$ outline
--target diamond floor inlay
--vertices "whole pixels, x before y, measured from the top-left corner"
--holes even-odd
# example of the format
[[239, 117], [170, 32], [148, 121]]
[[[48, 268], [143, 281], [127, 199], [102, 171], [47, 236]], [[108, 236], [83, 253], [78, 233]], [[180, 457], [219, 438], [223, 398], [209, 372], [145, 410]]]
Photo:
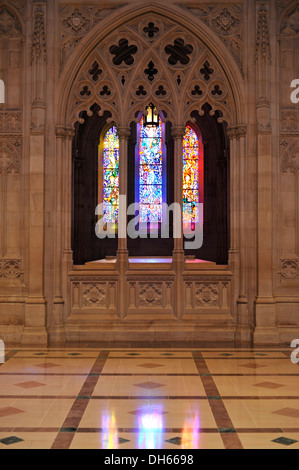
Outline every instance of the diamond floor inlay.
[[152, 382], [144, 382], [146, 383], [134, 384], [137, 388], [138, 387], [146, 389], [153, 389], [165, 386], [164, 384]]
[[254, 386], [259, 387], [270, 389], [275, 389], [283, 387], [285, 385], [279, 384], [278, 384], [270, 382], [261, 382], [263, 383], [254, 384]]
[[18, 387], [26, 389], [34, 388], [44, 386], [46, 385], [43, 383], [32, 381], [27, 381], [29, 382], [25, 382], [16, 384], [14, 384]]
[[43, 368], [51, 368], [58, 367], [61, 365], [56, 363], [52, 363], [48, 362], [50, 363], [36, 364], [34, 364], [34, 367]]
[[152, 363], [148, 363], [146, 364], [141, 364], [137, 366], [139, 367], [150, 368], [163, 367], [163, 365], [159, 364]]
[[22, 413], [25, 411], [17, 408], [11, 407], [3, 407], [5, 408], [0, 408], [0, 418], [1, 418], [17, 414]]
[[161, 411], [161, 409], [159, 408], [152, 407], [150, 408], [143, 408], [132, 411], [128, 411], [129, 414], [140, 416], [145, 415], [153, 414], [164, 415], [170, 413], [166, 411]]
[[284, 409], [277, 410], [272, 412], [272, 413], [284, 416], [286, 416], [299, 419], [299, 409], [287, 408], [282, 408]]
[[240, 366], [245, 367], [255, 369], [263, 367], [265, 367], [265, 365], [260, 365], [253, 363], [249, 363], [247, 364], [243, 364]]

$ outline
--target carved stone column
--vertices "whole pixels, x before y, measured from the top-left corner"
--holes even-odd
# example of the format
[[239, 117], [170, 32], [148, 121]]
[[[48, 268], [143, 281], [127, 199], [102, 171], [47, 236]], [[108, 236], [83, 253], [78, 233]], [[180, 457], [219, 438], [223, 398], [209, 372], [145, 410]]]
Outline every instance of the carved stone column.
[[125, 203], [121, 200], [124, 196], [127, 201], [127, 181], [128, 175], [127, 171], [128, 161], [128, 139], [130, 135], [130, 128], [122, 126], [117, 128], [119, 139], [119, 191], [120, 201], [119, 212], [118, 235], [118, 252], [122, 252], [127, 251], [127, 219], [126, 215], [127, 209], [127, 203], [123, 204]]
[[254, 339], [254, 344], [279, 343], [279, 338], [276, 323], [276, 317], [275, 302], [273, 296], [273, 288], [272, 269], [273, 245], [272, 241], [273, 231], [272, 182], [272, 133], [270, 104], [271, 100], [271, 56], [269, 30], [269, 16], [270, 4], [266, 1], [264, 5], [257, 5], [256, 69], [257, 97], [256, 109], [257, 125], [257, 246], [257, 265], [258, 269], [257, 280], [257, 295], [255, 303], [255, 315], [256, 321]]
[[[63, 286], [64, 279], [62, 274], [63, 270], [63, 266], [62, 262], [63, 258], [63, 226], [65, 222], [64, 219], [64, 204], [68, 202], [64, 200], [63, 193], [63, 185], [64, 176], [63, 167], [65, 155], [68, 132], [63, 126], [56, 126], [56, 160], [55, 173], [56, 177], [55, 186], [55, 207], [54, 234], [54, 266], [53, 273], [54, 277], [53, 308], [53, 313], [49, 332], [51, 336], [51, 340], [56, 342], [65, 340], [64, 319], [64, 309]], [[71, 159], [71, 154], [67, 156]]]
[[29, 211], [30, 215], [28, 257], [29, 266], [28, 287], [28, 295], [25, 306], [25, 324], [21, 340], [23, 344], [34, 344], [46, 345], [48, 340], [46, 325], [46, 302], [44, 294], [44, 228], [45, 224], [44, 201], [45, 189], [44, 185], [45, 163], [45, 108], [44, 104], [45, 98], [45, 80], [46, 48], [45, 25], [46, 5], [42, 2], [37, 2], [33, 8], [33, 39], [31, 51], [32, 106], [31, 123], [29, 163]]
[[248, 268], [246, 240], [248, 236], [247, 227], [247, 223], [248, 217], [247, 213], [248, 209], [248, 200], [247, 196], [248, 192], [246, 164], [246, 150], [245, 148], [246, 126], [236, 126], [237, 151], [239, 160], [239, 222], [239, 250], [240, 254], [239, 258], [240, 262], [239, 287], [239, 290], [237, 302], [237, 318], [236, 343], [239, 344], [249, 343], [251, 340], [251, 331], [249, 325], [248, 300], [247, 287], [247, 272]]
[[130, 134], [130, 128], [123, 126], [118, 127], [119, 145], [119, 194], [120, 198], [119, 209], [118, 238], [117, 263], [119, 272], [119, 287], [118, 310], [120, 318], [124, 318], [127, 313], [127, 289], [126, 274], [128, 267], [127, 233], [127, 186], [128, 148], [128, 141]]
[[63, 140], [62, 151], [63, 149], [62, 158], [62, 221], [61, 225], [62, 229], [62, 296], [65, 302], [63, 323], [65, 321], [67, 316], [71, 310], [71, 285], [69, 281], [68, 275], [73, 266], [73, 254], [71, 240], [72, 214], [72, 190], [71, 192], [72, 184], [72, 143], [75, 133], [74, 129], [67, 127], [65, 130], [65, 139]]
[[40, 129], [44, 126], [46, 107], [45, 103], [46, 99], [45, 93], [46, 87], [46, 63], [47, 59], [46, 48], [46, 6], [44, 1], [38, 1], [34, 6], [33, 17], [34, 21], [33, 30], [33, 38], [31, 50], [32, 80], [32, 94], [33, 98], [32, 109], [32, 123], [31, 125], [32, 129]]
[[239, 238], [240, 232], [240, 221], [239, 217], [240, 211], [240, 189], [239, 185], [240, 171], [240, 162], [238, 152], [238, 147], [239, 143], [237, 139], [238, 134], [237, 127], [232, 127], [228, 129], [228, 136], [230, 139], [230, 238], [229, 261], [229, 269], [234, 273], [232, 287], [231, 307], [232, 311], [231, 313], [237, 324], [237, 300], [239, 296], [240, 272], [240, 254], [239, 250], [240, 242]]
[[[174, 249], [172, 254], [173, 260], [173, 268], [176, 274], [174, 290], [175, 294], [175, 315], [179, 320], [183, 314], [184, 304], [183, 291], [184, 293], [183, 284], [183, 279], [182, 275], [184, 270], [184, 259], [183, 236], [183, 230], [182, 213], [180, 219], [181, 220], [175, 222], [180, 224], [180, 238], [174, 238]], [[174, 126], [172, 129], [172, 133], [174, 140], [174, 202], [182, 208], [182, 204], [183, 194], [182, 190], [183, 174], [183, 140], [185, 129], [183, 126]]]

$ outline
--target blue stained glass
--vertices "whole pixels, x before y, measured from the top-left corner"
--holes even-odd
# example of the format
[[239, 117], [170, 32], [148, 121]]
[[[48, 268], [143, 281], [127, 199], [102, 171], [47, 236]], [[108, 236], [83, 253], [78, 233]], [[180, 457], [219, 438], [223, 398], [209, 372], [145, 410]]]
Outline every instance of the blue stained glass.
[[144, 204], [162, 204], [162, 185], [140, 185], [140, 197]]
[[162, 205], [160, 204], [154, 205], [156, 204], [142, 204], [140, 207], [140, 221], [143, 222], [149, 222], [156, 223], [161, 221], [162, 215]]
[[162, 178], [162, 165], [140, 165], [140, 178], [143, 182], [145, 184], [155, 184], [155, 181], [160, 181]]
[[106, 222], [117, 222], [118, 218], [118, 205], [113, 205], [110, 203], [103, 202], [104, 209], [103, 207], [103, 217]]
[[162, 186], [162, 163], [163, 159], [162, 148], [162, 123], [159, 118], [159, 127], [144, 127], [142, 118], [140, 125], [139, 158], [139, 195], [140, 217], [140, 222], [161, 222], [162, 218], [163, 187]]

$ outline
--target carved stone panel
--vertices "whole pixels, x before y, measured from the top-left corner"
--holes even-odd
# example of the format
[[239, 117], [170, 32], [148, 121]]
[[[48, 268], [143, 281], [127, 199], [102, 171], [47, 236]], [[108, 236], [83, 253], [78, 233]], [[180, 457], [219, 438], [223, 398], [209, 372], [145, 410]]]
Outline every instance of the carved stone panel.
[[0, 134], [12, 134], [21, 133], [22, 131], [22, 113], [19, 111], [1, 111], [0, 114]]
[[13, 137], [0, 137], [0, 174], [15, 173], [20, 173], [21, 167], [21, 162], [22, 142], [21, 138]]
[[18, 38], [22, 37], [22, 30], [20, 22], [15, 14], [8, 8], [5, 5], [0, 7], [0, 38]]
[[106, 308], [106, 294], [107, 296], [106, 287], [106, 283], [82, 283], [82, 308]]
[[219, 307], [219, 287], [217, 283], [195, 283], [195, 293], [194, 291], [195, 305], [196, 307], [215, 308]]
[[297, 173], [299, 166], [299, 139], [291, 139], [289, 140], [282, 140], [280, 144], [281, 166], [281, 173], [284, 174], [288, 172], [293, 173]]
[[8, 280], [19, 279], [22, 275], [23, 273], [21, 269], [21, 260], [17, 259], [0, 259], [0, 280], [4, 280], [4, 279]]
[[140, 307], [162, 307], [162, 284], [158, 283], [140, 283], [139, 286], [139, 290], [138, 303]]
[[299, 264], [297, 259], [282, 259], [281, 262], [281, 274], [282, 278], [289, 280], [298, 278], [298, 266]]
[[87, 6], [83, 4], [70, 5], [68, 4], [60, 6], [60, 26], [61, 48], [61, 65], [63, 65], [69, 54], [89, 31], [104, 18], [114, 10], [119, 5], [110, 3], [105, 5], [97, 6]]
[[46, 37], [45, 14], [44, 10], [39, 6], [34, 13], [34, 25], [33, 38], [31, 52], [31, 62], [37, 62], [40, 58], [46, 60], [47, 53], [46, 50]]
[[241, 67], [242, 29], [242, 24], [243, 14], [241, 5], [228, 5], [212, 6], [205, 4], [201, 4], [196, 8], [194, 3], [192, 6], [181, 7], [186, 8], [208, 25], [226, 45], [234, 57], [240, 67]]
[[299, 6], [297, 5], [284, 19], [281, 26], [281, 35], [284, 36], [290, 37], [294, 37], [298, 36], [299, 30]]
[[1, 1], [0, 10], [0, 73], [3, 75], [0, 77], [5, 83], [5, 103], [6, 107], [16, 110], [22, 107], [23, 100], [22, 91], [23, 77], [22, 64], [24, 39], [22, 33], [22, 26], [18, 17], [5, 1], [5, 5]]

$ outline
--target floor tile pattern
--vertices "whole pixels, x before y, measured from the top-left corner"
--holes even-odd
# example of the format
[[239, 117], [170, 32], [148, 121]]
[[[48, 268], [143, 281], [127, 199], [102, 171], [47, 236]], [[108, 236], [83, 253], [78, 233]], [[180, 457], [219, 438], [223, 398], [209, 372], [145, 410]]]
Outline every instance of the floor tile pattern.
[[293, 364], [290, 359], [292, 350], [287, 347], [266, 348], [195, 348], [181, 347], [131, 348], [115, 344], [113, 347], [74, 344], [63, 347], [33, 348], [27, 347], [6, 347], [5, 363], [0, 364], [0, 449], [198, 449], [299, 449], [299, 364]]

